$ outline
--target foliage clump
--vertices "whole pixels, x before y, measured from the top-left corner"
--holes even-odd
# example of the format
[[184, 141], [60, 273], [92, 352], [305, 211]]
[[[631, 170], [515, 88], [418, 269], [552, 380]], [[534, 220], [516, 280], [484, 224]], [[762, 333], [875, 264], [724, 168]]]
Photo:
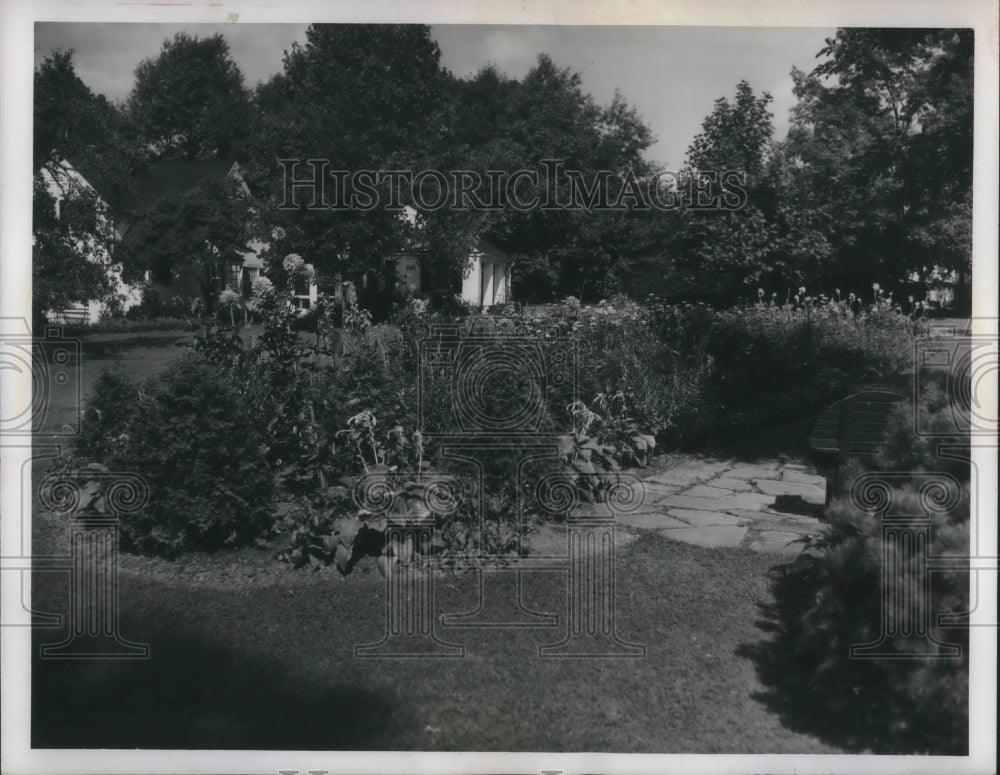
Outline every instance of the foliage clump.
[[[171, 556], [190, 550], [214, 550], [250, 543], [266, 534], [273, 522], [270, 507], [273, 485], [262, 438], [234, 387], [210, 362], [192, 353], [163, 374], [149, 381], [140, 391], [120, 373], [108, 372], [98, 381], [77, 453], [99, 460], [111, 470], [137, 474], [143, 478], [149, 490], [149, 503], [143, 510], [125, 515], [119, 529], [124, 550]], [[116, 398], [124, 402], [114, 414], [109, 409], [110, 402]]]
[[[970, 463], [935, 458], [914, 434], [913, 403], [903, 402], [894, 415], [875, 465], [892, 473], [890, 514], [926, 515], [930, 532], [929, 545], [921, 546], [915, 541], [894, 543], [895, 561], [887, 566], [883, 519], [879, 513], [862, 509], [850, 491], [862, 469], [858, 463], [850, 463], [842, 486], [824, 515], [830, 529], [822, 536], [807, 543], [807, 551], [780, 570], [773, 585], [780, 630], [773, 652], [780, 661], [795, 663], [796, 686], [785, 686], [785, 698], [799, 697], [805, 706], [821, 703], [825, 730], [836, 730], [847, 745], [874, 745], [877, 753], [910, 752], [964, 755], [968, 742], [968, 629], [960, 624], [969, 607], [970, 571], [960, 565], [930, 574], [929, 582], [917, 552], [926, 551], [930, 557], [965, 557], [970, 549]], [[878, 642], [889, 618], [902, 623], [922, 609], [927, 611], [930, 637], [886, 637], [882, 659], [860, 659], [851, 657], [851, 647]], [[936, 427], [946, 427], [951, 406], [934, 399], [918, 408]], [[930, 508], [922, 490], [931, 476], [951, 494], [941, 509]], [[959, 647], [952, 659], [944, 645]], [[948, 627], [948, 616], [958, 623]]]

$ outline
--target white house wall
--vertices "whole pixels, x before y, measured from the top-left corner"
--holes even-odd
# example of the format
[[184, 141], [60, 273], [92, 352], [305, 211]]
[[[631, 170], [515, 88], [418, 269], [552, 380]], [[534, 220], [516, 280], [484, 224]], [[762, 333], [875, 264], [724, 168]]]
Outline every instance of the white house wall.
[[[55, 201], [56, 215], [59, 216], [62, 200], [82, 192], [96, 196], [97, 219], [98, 228], [110, 236], [117, 242], [119, 235], [109, 214], [107, 204], [88, 181], [67, 160], [61, 160], [55, 170], [49, 166], [43, 167], [39, 173], [46, 188]], [[85, 235], [76, 246], [86, 252], [89, 261], [107, 265], [112, 285], [119, 302], [118, 307], [125, 311], [139, 304], [142, 300], [143, 288], [141, 284], [128, 284], [123, 281], [120, 267], [114, 264], [112, 256], [106, 245], [91, 235]], [[81, 304], [72, 305], [64, 310], [46, 310], [46, 315], [55, 322], [96, 324], [108, 306], [102, 302], [92, 300]]]
[[481, 283], [482, 281], [480, 256], [475, 255], [470, 258], [470, 265], [467, 274], [463, 276], [461, 296], [463, 301], [478, 307], [481, 302]]

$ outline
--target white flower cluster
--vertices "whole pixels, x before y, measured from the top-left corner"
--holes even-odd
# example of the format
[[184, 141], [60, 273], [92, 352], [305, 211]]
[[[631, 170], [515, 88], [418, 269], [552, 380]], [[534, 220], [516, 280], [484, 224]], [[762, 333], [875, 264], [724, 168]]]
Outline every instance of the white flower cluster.
[[286, 256], [283, 261], [283, 269], [289, 276], [293, 276], [303, 271], [305, 263], [301, 256], [293, 253]]
[[253, 281], [252, 288], [253, 295], [258, 298], [263, 298], [274, 294], [274, 286], [268, 278], [260, 276]]

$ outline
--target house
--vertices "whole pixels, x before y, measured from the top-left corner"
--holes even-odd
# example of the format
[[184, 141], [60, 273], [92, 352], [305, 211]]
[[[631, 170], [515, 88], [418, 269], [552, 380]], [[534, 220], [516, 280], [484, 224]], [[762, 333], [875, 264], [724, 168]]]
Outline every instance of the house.
[[[138, 179], [124, 199], [111, 206], [69, 161], [63, 160], [56, 166], [47, 166], [38, 173], [56, 202], [57, 212], [60, 202], [82, 190], [96, 198], [98, 229], [109, 229], [116, 245], [137, 241], [144, 229], [142, 213], [163, 198], [185, 194], [204, 181], [235, 180], [242, 194], [249, 197], [250, 193], [237, 162], [215, 160], [195, 161], [161, 161], [150, 164], [146, 175]], [[201, 291], [191, 279], [174, 277], [163, 269], [151, 268], [146, 271], [144, 282], [129, 284], [123, 282], [120, 268], [114, 264], [107, 248], [95, 240], [89, 248], [91, 260], [107, 264], [117, 290], [118, 309], [124, 312], [141, 303], [145, 289], [151, 287], [164, 295], [197, 298]], [[220, 255], [220, 267], [216, 279], [220, 291], [230, 288], [248, 295], [254, 280], [261, 274], [264, 264], [260, 254], [267, 244], [260, 240], [253, 240], [242, 249]], [[109, 306], [103, 302], [93, 300], [58, 310], [46, 310], [47, 318], [58, 323], [95, 324]], [[306, 288], [300, 295], [300, 304], [315, 303], [315, 288]]]
[[[511, 260], [507, 254], [485, 239], [478, 239], [468, 258], [460, 288], [448, 289], [457, 292], [462, 301], [476, 308], [485, 309], [509, 301]], [[443, 289], [433, 287], [424, 275], [418, 255], [414, 252], [388, 259], [394, 264], [397, 286], [411, 293], [429, 293]], [[401, 216], [419, 230], [415, 209], [406, 206]]]
[[[239, 195], [249, 198], [251, 193], [244, 180], [238, 162], [208, 158], [208, 160], [169, 160], [152, 162], [142, 177], [135, 182], [126, 201], [119, 204], [119, 219], [124, 223], [123, 240], [126, 244], [139, 242], [144, 235], [146, 225], [143, 220], [143, 214], [162, 200], [188, 194], [201, 183], [210, 182], [235, 181]], [[230, 250], [219, 255], [219, 266], [212, 279], [220, 291], [228, 287], [238, 291], [250, 286], [263, 267], [259, 253], [264, 244], [258, 241], [253, 246], [247, 245], [245, 250]], [[202, 291], [194, 277], [175, 274], [171, 267], [151, 266], [147, 272], [147, 284], [162, 295], [194, 299], [200, 297]], [[243, 272], [245, 263], [249, 271]]]
[[[238, 162], [214, 159], [202, 160], [168, 160], [152, 162], [142, 177], [137, 180], [123, 200], [114, 207], [116, 224], [123, 244], [139, 244], [147, 227], [143, 219], [144, 213], [164, 198], [186, 195], [203, 182], [235, 181], [238, 195], [250, 198], [252, 194], [244, 179]], [[263, 253], [268, 246], [266, 238], [249, 239], [246, 245], [231, 247], [218, 253], [218, 265], [209, 279], [219, 292], [229, 289], [246, 296], [250, 295], [254, 281], [261, 275], [265, 267]], [[193, 300], [201, 297], [204, 291], [195, 275], [175, 273], [172, 268], [151, 266], [146, 271], [145, 282], [134, 290], [134, 297], [141, 300], [142, 288], [150, 288], [162, 296]], [[318, 296], [316, 285], [298, 289], [295, 300], [298, 307], [308, 309], [314, 305]]]
[[510, 277], [510, 260], [508, 256], [486, 240], [480, 239], [470, 255], [467, 268], [467, 273], [463, 278], [461, 294], [462, 300], [480, 308], [488, 308], [495, 305], [506, 303], [509, 299]]
[[[252, 194], [244, 179], [238, 162], [218, 160], [181, 160], [155, 162], [149, 166], [148, 174], [135, 185], [134, 197], [127, 209], [135, 220], [135, 229], [142, 229], [141, 212], [165, 197], [182, 195], [194, 189], [199, 183], [211, 181], [236, 181], [239, 194], [250, 199]], [[259, 236], [248, 240], [246, 245], [221, 254], [219, 271], [215, 278], [218, 291], [232, 290], [245, 297], [251, 294], [254, 281], [262, 276], [265, 265], [262, 256], [269, 244], [266, 238]], [[152, 287], [172, 295], [199, 297], [200, 289], [180, 278], [150, 274], [149, 282]], [[318, 299], [317, 283], [313, 282], [296, 287], [294, 302], [300, 309], [310, 310]], [[131, 232], [125, 232], [126, 240]]]
[[[100, 240], [90, 236], [83, 237], [88, 260], [107, 266], [119, 309], [126, 311], [142, 301], [142, 285], [125, 283], [122, 277], [121, 267], [115, 264], [109, 244], [119, 244], [122, 238], [122, 224], [113, 217], [110, 206], [98, 193], [88, 180], [67, 159], [61, 159], [58, 163], [44, 166], [37, 174], [55, 201], [56, 213], [58, 217], [62, 201], [84, 195], [95, 198], [95, 231], [105, 237]], [[56, 310], [44, 310], [45, 317], [54, 323], [85, 325], [96, 324], [109, 305], [102, 301], [90, 300]]]

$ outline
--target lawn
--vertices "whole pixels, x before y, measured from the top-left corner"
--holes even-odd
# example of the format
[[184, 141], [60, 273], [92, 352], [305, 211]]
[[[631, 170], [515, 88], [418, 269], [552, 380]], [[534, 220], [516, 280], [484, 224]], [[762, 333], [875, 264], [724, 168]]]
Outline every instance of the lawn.
[[38, 440], [42, 442], [49, 441], [52, 434], [64, 436], [66, 425], [75, 428], [79, 424], [81, 403], [89, 396], [94, 383], [104, 369], [117, 363], [136, 379], [143, 380], [158, 373], [172, 362], [183, 356], [188, 348], [174, 345], [181, 339], [187, 339], [187, 334], [180, 330], [121, 334], [98, 334], [76, 337], [65, 337], [70, 343], [71, 358], [64, 368], [68, 379], [58, 379], [58, 369], [50, 363], [48, 379], [40, 379], [38, 371], [34, 377], [46, 386], [46, 404]]
[[[760, 605], [768, 600], [768, 570], [775, 558], [743, 551], [700, 549], [646, 533], [618, 553], [618, 631], [624, 639], [646, 645], [646, 658], [623, 660], [538, 659], [537, 645], [561, 640], [562, 629], [440, 630], [444, 639], [466, 645], [464, 660], [356, 660], [353, 645], [377, 641], [383, 632], [383, 581], [368, 565], [343, 580], [333, 571], [295, 571], [274, 562], [265, 551], [249, 549], [223, 555], [194, 555], [177, 563], [125, 557], [121, 579], [122, 635], [151, 645], [149, 661], [34, 662], [32, 744], [38, 747], [476, 750], [761, 753], [822, 753], [840, 750], [810, 735], [791, 731], [755, 696], [762, 691], [752, 660], [740, 654], [767, 636], [759, 627]], [[565, 597], [565, 576], [552, 570], [525, 574], [525, 602], [535, 610], [560, 613]], [[460, 612], [476, 606], [476, 577], [440, 575], [436, 578], [437, 611]], [[34, 580], [35, 607], [60, 611], [65, 601], [65, 578], [45, 572]], [[37, 644], [61, 639], [58, 631], [37, 630]]]

